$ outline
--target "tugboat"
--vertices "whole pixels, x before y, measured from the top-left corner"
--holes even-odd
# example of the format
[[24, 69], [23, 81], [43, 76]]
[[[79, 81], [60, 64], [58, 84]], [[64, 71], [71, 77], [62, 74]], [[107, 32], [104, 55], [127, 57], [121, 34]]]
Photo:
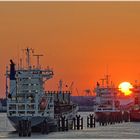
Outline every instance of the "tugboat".
[[133, 87], [132, 91], [134, 96], [134, 103], [130, 110], [130, 121], [133, 122], [140, 122], [140, 85], [135, 84]]
[[101, 79], [102, 80], [102, 84], [101, 86], [99, 82], [97, 82], [97, 85], [95, 89], [95, 93], [96, 93], [94, 109], [95, 115], [96, 120], [99, 121], [99, 119], [108, 118], [111, 114], [115, 114], [116, 112], [120, 112], [120, 103], [118, 99], [117, 101], [117, 87], [116, 89], [112, 83], [109, 83], [109, 75], [106, 75], [105, 78]]
[[[31, 132], [34, 131], [40, 131], [43, 133], [49, 129], [51, 128], [56, 129], [57, 129], [58, 124], [58, 120], [60, 116], [64, 116], [67, 118], [73, 118], [76, 114], [78, 110], [78, 109], [77, 105], [73, 104], [70, 100], [71, 91], [69, 91], [65, 92], [61, 90], [54, 92], [56, 91], [45, 91], [44, 89], [44, 85], [46, 81], [53, 77], [54, 73], [53, 74], [53, 70], [48, 67], [46, 68], [48, 69], [41, 69], [41, 67], [39, 63], [39, 56], [43, 56], [41, 55], [35, 55], [33, 56], [37, 56], [37, 66], [32, 66], [30, 56], [31, 58], [31, 53], [33, 53], [33, 49], [29, 48], [27, 48], [26, 50], [25, 48], [26, 56], [26, 66], [25, 68], [22, 64], [22, 60], [20, 60], [20, 64], [17, 69], [15, 64], [12, 59], [11, 61], [10, 59], [10, 70], [6, 69], [6, 85], [7, 107], [7, 116], [16, 130], [18, 131], [19, 136], [31, 136]], [[71, 122], [69, 120], [69, 126]], [[59, 83], [62, 85], [62, 82]]]

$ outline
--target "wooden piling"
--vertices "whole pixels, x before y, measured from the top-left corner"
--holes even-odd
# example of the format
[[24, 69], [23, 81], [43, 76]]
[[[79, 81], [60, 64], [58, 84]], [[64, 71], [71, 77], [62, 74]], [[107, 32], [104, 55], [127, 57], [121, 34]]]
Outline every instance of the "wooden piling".
[[58, 130], [61, 131], [68, 131], [69, 126], [68, 123], [68, 118], [67, 120], [65, 116], [61, 116], [58, 121]]
[[73, 127], [75, 131], [76, 129], [76, 118], [73, 118]]
[[74, 130], [78, 129], [77, 130], [83, 129], [83, 117], [82, 119], [80, 115], [78, 116], [77, 114], [75, 119], [74, 117], [73, 120], [73, 126]]
[[93, 114], [89, 114], [91, 115], [87, 116], [87, 127], [93, 128], [94, 127], [95, 129], [95, 116]]
[[89, 117], [87, 115], [87, 127], [89, 127]]
[[81, 118], [81, 125], [80, 126], [82, 130], [83, 128], [83, 118]]
[[77, 130], [81, 129], [80, 128], [80, 114], [79, 116], [77, 115], [76, 114], [77, 122]]

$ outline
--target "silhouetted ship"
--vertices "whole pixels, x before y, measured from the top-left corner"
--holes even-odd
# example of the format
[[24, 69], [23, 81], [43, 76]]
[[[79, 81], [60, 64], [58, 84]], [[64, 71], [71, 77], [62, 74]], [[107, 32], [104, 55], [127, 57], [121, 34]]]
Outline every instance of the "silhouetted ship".
[[130, 113], [130, 121], [135, 122], [140, 122], [140, 85], [137, 85], [137, 84], [133, 86], [132, 91], [132, 92], [134, 96], [134, 104], [131, 108]]

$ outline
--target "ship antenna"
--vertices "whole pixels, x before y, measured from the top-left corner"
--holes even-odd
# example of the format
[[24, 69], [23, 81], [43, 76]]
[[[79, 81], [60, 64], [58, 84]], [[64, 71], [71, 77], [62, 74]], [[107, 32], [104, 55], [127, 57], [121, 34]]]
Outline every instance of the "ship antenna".
[[106, 84], [108, 88], [109, 80], [109, 75], [107, 73], [106, 78]]
[[99, 80], [103, 81], [102, 82], [102, 87], [104, 87], [104, 80], [106, 79], [103, 78]]
[[62, 91], [63, 81], [61, 80], [59, 80], [59, 90], [60, 94]]
[[22, 69], [22, 58], [20, 58], [20, 63], [19, 66], [20, 64], [20, 69]]
[[6, 66], [6, 100], [8, 96], [8, 66]]
[[40, 62], [39, 64], [40, 56], [44, 56], [40, 54], [36, 55], [38, 54], [32, 56], [36, 56], [37, 60], [37, 68], [40, 68]]
[[19, 70], [19, 54], [20, 56], [19, 52], [20, 54], [19, 50], [19, 46], [17, 46], [17, 55], [18, 67]]
[[22, 49], [22, 59], [21, 57], [22, 61], [22, 66], [24, 69], [24, 53], [25, 49]]
[[30, 62], [31, 64], [30, 59], [30, 51], [34, 52], [33, 51], [33, 49], [31, 48], [26, 47], [28, 48], [24, 50], [26, 50], [26, 55], [27, 59], [26, 57], [27, 68], [30, 69], [31, 67], [31, 65]]
[[107, 88], [109, 84], [109, 77], [110, 75], [108, 73], [108, 64], [106, 67], [106, 84]]

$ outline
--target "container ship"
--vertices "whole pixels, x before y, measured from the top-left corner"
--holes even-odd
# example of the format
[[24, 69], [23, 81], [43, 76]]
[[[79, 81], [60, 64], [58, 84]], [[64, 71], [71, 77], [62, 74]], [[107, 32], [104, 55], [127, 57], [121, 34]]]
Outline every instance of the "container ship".
[[[71, 93], [71, 91], [63, 91], [62, 88], [62, 80], [60, 80], [59, 85], [59, 90], [57, 91], [45, 91], [44, 85], [46, 81], [52, 78], [54, 74], [52, 68], [51, 70], [48, 66], [46, 69], [41, 69], [41, 65], [39, 63], [39, 56], [43, 56], [41, 55], [34, 55], [35, 56], [37, 57], [37, 65], [32, 67], [31, 62], [31, 55], [35, 54], [33, 53], [33, 49], [29, 48], [24, 49], [24, 54], [26, 54], [26, 66], [23, 66], [22, 61], [24, 61], [20, 59], [20, 63], [18, 67], [16, 67], [16, 64], [12, 61], [14, 60], [10, 60], [10, 70], [7, 66], [6, 71], [6, 87], [7, 109], [7, 116], [10, 121], [15, 129], [18, 131], [19, 136], [31, 136], [31, 132], [34, 131], [39, 131], [43, 132], [49, 129], [57, 129], [58, 125], [58, 121], [59, 117], [64, 116], [68, 119], [72, 119], [77, 113], [78, 109], [77, 105], [72, 103], [70, 99]], [[72, 122], [70, 120], [69, 122], [69, 126], [70, 128]]]
[[120, 112], [120, 104], [119, 100], [116, 99], [118, 91], [117, 87], [116, 89], [113, 84], [109, 82], [109, 75], [106, 75], [105, 78], [101, 79], [102, 81], [101, 85], [98, 81], [95, 89], [96, 90], [94, 90], [96, 94], [95, 101], [94, 109], [95, 115], [97, 121], [102, 118], [106, 117], [107, 118], [112, 114], [114, 114], [118, 112]]

